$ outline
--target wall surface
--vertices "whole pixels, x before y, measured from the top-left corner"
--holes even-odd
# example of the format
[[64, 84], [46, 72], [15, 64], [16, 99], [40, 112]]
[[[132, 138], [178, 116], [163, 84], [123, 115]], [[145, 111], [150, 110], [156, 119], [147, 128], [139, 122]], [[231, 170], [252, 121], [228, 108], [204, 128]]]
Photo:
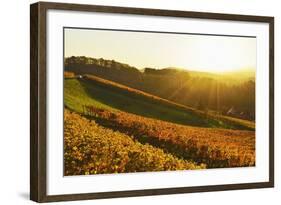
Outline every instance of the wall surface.
[[[0, 133], [1, 138], [0, 145], [0, 204], [30, 204], [34, 203], [28, 200], [29, 196], [29, 4], [35, 1], [17, 0], [10, 0], [2, 2], [0, 9], [1, 21], [0, 43], [1, 65], [0, 94], [1, 92], [0, 109]], [[276, 150], [275, 154], [276, 158], [276, 187], [272, 189], [246, 190], [177, 195], [115, 199], [110, 199], [93, 201], [67, 202], [70, 204], [95, 204], [99, 205], [116, 204], [182, 204], [226, 204], [230, 205], [235, 204], [276, 204], [281, 195], [280, 162], [280, 158], [281, 152], [279, 148], [281, 132], [280, 122], [281, 112], [280, 108], [281, 98], [281, 93], [278, 89], [281, 87], [280, 56], [281, 15], [279, 1], [275, 0], [163, 0], [95, 0], [67, 1], [59, 0], [62, 2], [70, 2], [94, 4], [152, 8], [182, 10], [215, 12], [260, 15], [264, 15], [275, 16], [275, 91], [275, 117], [276, 131], [275, 129]]]

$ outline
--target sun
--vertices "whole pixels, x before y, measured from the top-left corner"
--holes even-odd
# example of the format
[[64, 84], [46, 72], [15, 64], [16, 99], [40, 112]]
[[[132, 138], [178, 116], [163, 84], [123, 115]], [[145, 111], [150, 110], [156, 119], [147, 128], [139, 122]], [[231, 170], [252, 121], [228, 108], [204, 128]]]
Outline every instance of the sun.
[[225, 38], [214, 36], [209, 36], [204, 38], [200, 38], [200, 40], [195, 39], [192, 43], [193, 52], [192, 57], [187, 59], [187, 66], [193, 65], [196, 70], [212, 72], [228, 72], [243, 69], [241, 68], [255, 67], [255, 63], [249, 63], [249, 59], [251, 62], [255, 62], [255, 53], [245, 53], [245, 48], [243, 51], [243, 47], [254, 46], [252, 42], [249, 46], [247, 41], [242, 40], [234, 37], [233, 38], [229, 37]]

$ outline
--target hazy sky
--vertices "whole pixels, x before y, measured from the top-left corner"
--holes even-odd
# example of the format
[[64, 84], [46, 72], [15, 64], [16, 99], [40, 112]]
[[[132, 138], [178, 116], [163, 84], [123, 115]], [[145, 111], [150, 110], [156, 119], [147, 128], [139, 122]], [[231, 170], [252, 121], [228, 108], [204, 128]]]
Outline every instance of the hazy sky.
[[233, 71], [237, 69], [256, 69], [256, 38], [197, 35], [179, 34], [150, 33], [142, 32], [114, 31], [78, 29], [65, 29], [65, 57], [74, 56], [85, 56], [97, 58], [102, 58], [126, 63], [141, 69], [145, 67], [163, 68], [168, 67], [176, 67], [191, 70], [206, 71], [210, 72]]

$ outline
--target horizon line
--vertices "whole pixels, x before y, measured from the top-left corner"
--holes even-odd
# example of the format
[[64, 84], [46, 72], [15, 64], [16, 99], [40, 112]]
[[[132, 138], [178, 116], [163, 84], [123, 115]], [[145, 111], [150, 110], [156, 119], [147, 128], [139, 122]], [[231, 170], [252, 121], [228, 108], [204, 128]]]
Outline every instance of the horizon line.
[[64, 56], [64, 59], [72, 57], [81, 57], [97, 59], [101, 59], [109, 61], [114, 61], [121, 64], [124, 64], [137, 69], [137, 70], [141, 71], [147, 68], [158, 70], [168, 69], [181, 70], [179, 71], [194, 72], [206, 73], [219, 74], [223, 74], [227, 73], [240, 72], [244, 70], [247, 71], [251, 71], [256, 72], [256, 68], [250, 67], [246, 67], [242, 68], [242, 67], [236, 69], [225, 71], [219, 71], [221, 72], [215, 71], [208, 71], [197, 68], [192, 69], [188, 68], [172, 66], [158, 67], [147, 67], [139, 68], [135, 66], [128, 63], [121, 62], [117, 60], [113, 59], [107, 59], [102, 57], [96, 58], [98, 57], [88, 56], [76, 56], [73, 55], [69, 56]]

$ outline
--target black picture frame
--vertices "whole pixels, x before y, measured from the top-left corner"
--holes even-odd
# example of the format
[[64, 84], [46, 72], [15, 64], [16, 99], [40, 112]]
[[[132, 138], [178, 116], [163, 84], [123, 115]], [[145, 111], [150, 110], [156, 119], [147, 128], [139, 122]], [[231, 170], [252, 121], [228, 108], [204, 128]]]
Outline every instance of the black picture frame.
[[[274, 17], [257, 16], [226, 14], [182, 11], [150, 9], [104, 6], [60, 3], [38, 2], [30, 6], [30, 199], [37, 202], [46, 202], [76, 200], [97, 199], [105, 198], [124, 197], [170, 194], [217, 191], [274, 187]], [[125, 14], [130, 14], [156, 16], [162, 17], [166, 16], [173, 17], [189, 18], [210, 19], [238, 21], [269, 23], [269, 60], [270, 84], [269, 88], [270, 97], [269, 102], [270, 120], [269, 125], [270, 129], [269, 136], [269, 181], [265, 182], [204, 186], [188, 187], [170, 188], [143, 190], [121, 191], [97, 193], [89, 193], [83, 194], [79, 193], [67, 195], [47, 195], [47, 181], [46, 136], [47, 129], [46, 124], [47, 107], [46, 92], [46, 41], [47, 37], [46, 26], [46, 12], [50, 9], [72, 11], [97, 12]]]

